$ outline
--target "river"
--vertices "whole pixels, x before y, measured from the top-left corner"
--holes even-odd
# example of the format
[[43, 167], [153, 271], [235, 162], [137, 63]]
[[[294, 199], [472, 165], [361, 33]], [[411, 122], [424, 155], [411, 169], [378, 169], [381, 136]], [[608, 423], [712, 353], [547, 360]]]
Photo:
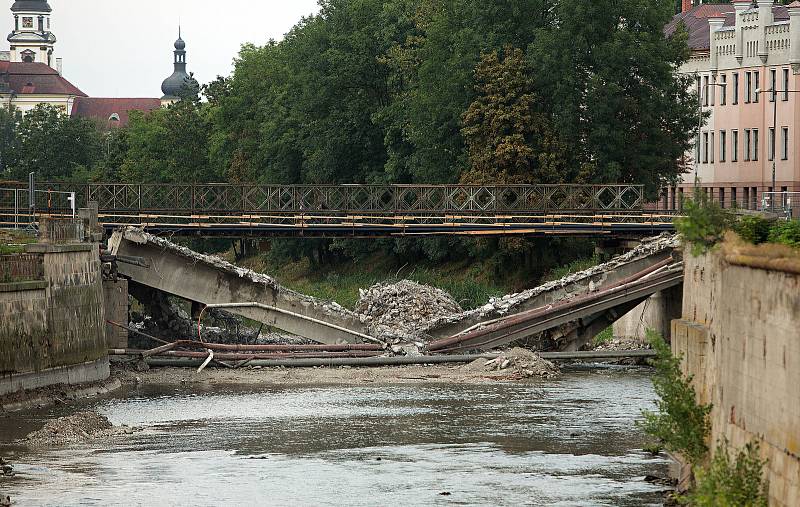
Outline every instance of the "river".
[[45, 419], [66, 415], [77, 409], [61, 407], [0, 416], [0, 454], [13, 461], [18, 476], [0, 480], [0, 489], [19, 505], [83, 506], [88, 505], [351, 505], [498, 505], [621, 506], [662, 505], [663, 488], [644, 481], [646, 475], [667, 476], [667, 461], [640, 450], [647, 440], [634, 425], [642, 410], [654, 408], [654, 395], [647, 371], [592, 370], [568, 372], [558, 379], [544, 382], [438, 385], [273, 387], [263, 386], [140, 386], [80, 404], [78, 408], [93, 408], [115, 423], [142, 429], [133, 434], [61, 449], [33, 451], [14, 445], [13, 441], [40, 427]]

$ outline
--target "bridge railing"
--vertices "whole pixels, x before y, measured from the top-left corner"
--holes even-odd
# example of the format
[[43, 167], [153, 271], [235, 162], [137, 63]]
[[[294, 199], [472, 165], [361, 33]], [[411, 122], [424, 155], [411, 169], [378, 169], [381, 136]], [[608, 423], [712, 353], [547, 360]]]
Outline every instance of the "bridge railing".
[[614, 211], [637, 211], [645, 208], [644, 187], [640, 185], [518, 185], [496, 186], [448, 185], [245, 185], [223, 184], [128, 184], [106, 183], [97, 184], [41, 183], [36, 188], [76, 193], [79, 208], [91, 201], [97, 201], [100, 211], [137, 212], [173, 212], [181, 214], [216, 213], [328, 213], [332, 212], [355, 213], [363, 212], [393, 214], [400, 213], [454, 213], [477, 214], [525, 212]]

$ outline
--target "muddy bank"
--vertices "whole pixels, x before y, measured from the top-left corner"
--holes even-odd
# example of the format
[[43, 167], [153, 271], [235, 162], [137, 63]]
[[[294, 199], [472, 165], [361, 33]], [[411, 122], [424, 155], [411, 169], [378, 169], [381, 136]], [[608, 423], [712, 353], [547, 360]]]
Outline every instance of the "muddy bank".
[[39, 389], [12, 393], [4, 396], [0, 396], [0, 414], [7, 412], [16, 412], [22, 410], [41, 408], [54, 405], [71, 403], [80, 400], [110, 393], [120, 388], [122, 384], [120, 380], [112, 377], [108, 380], [92, 383], [73, 386], [63, 385], [50, 386]]
[[[246, 385], [253, 384], [282, 386], [291, 385], [305, 386], [324, 385], [338, 385], [347, 386], [371, 384], [382, 385], [425, 383], [454, 384], [466, 384], [515, 380], [529, 382], [541, 380], [540, 376], [520, 375], [515, 364], [508, 364], [505, 369], [493, 364], [488, 366], [464, 365], [401, 366], [365, 368], [346, 367], [332, 368], [264, 368], [254, 367], [235, 370], [223, 369], [205, 369], [199, 374], [192, 368], [162, 367], [141, 371], [116, 367], [111, 374], [125, 385], [160, 384]], [[556, 374], [553, 370], [546, 368], [538, 371], [546, 371], [551, 378]]]

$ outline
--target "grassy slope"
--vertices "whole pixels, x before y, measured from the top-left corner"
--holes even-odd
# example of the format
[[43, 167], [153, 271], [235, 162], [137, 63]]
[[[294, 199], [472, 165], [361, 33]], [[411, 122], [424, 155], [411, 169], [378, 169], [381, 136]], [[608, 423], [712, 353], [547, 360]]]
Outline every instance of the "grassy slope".
[[441, 288], [449, 293], [466, 309], [482, 306], [491, 298], [537, 286], [544, 280], [553, 280], [596, 264], [597, 260], [592, 258], [575, 262], [550, 272], [542, 279], [529, 280], [519, 270], [502, 277], [496, 276], [491, 266], [467, 262], [454, 262], [441, 264], [425, 263], [414, 265], [398, 265], [385, 255], [375, 254], [362, 260], [325, 267], [323, 270], [312, 267], [308, 260], [279, 264], [272, 261], [266, 256], [253, 257], [236, 263], [272, 276], [285, 286], [303, 293], [336, 302], [348, 308], [354, 308], [359, 298], [359, 290], [380, 282], [389, 282], [406, 279]]

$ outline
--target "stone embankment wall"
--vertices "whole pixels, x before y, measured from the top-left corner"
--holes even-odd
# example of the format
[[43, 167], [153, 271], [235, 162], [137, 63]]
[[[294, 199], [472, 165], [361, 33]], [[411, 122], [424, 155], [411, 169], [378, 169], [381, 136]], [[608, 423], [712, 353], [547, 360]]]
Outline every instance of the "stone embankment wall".
[[77, 384], [105, 379], [109, 376], [101, 267], [97, 244], [78, 244], [54, 245], [42, 244], [29, 246], [28, 252], [42, 257], [43, 272], [39, 279], [0, 284], [0, 395], [27, 389], [33, 389], [55, 384]]
[[800, 506], [800, 364], [800, 274], [782, 271], [759, 269], [745, 263], [730, 264], [722, 252], [694, 258], [687, 253], [685, 257], [686, 264], [682, 319], [672, 322], [672, 347], [674, 353], [684, 355], [683, 373], [694, 376], [694, 383], [702, 402], [713, 404], [711, 446], [725, 436], [736, 450], [752, 441], [759, 441], [762, 453], [769, 461], [767, 474], [771, 506]]

